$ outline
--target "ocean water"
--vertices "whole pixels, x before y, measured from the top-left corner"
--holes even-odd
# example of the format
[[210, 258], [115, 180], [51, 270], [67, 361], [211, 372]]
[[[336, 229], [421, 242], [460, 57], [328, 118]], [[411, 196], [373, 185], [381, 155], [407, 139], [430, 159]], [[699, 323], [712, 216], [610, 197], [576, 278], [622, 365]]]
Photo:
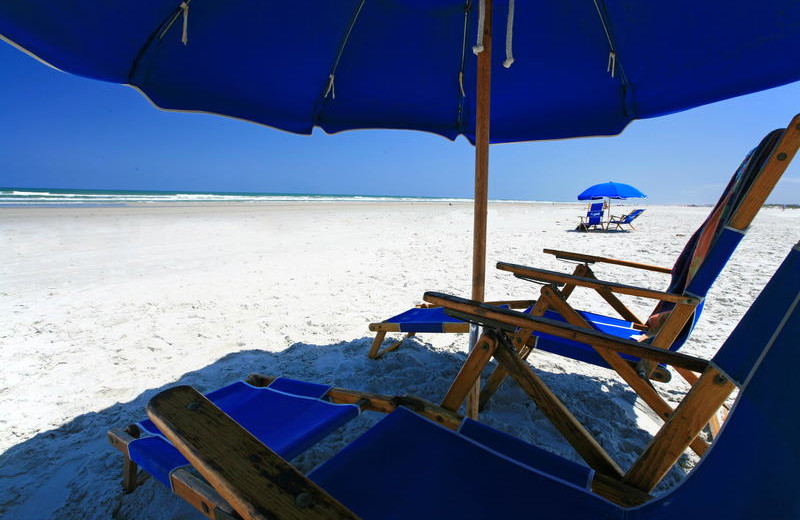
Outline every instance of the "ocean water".
[[[121, 206], [143, 204], [172, 204], [217, 203], [233, 202], [238, 203], [309, 202], [354, 201], [369, 202], [472, 202], [470, 198], [407, 196], [380, 196], [329, 194], [300, 194], [278, 193], [236, 192], [144, 191], [132, 190], [78, 190], [54, 189], [0, 188], [0, 207], [33, 206], [37, 207], [46, 206], [60, 207], [69, 206]], [[496, 202], [517, 203], [552, 203], [547, 201], [503, 200]]]
[[71, 206], [75, 205], [106, 206], [120, 206], [140, 204], [180, 204], [203, 203], [223, 203], [227, 202], [246, 203], [291, 202], [370, 201], [457, 202], [467, 202], [471, 199], [426, 197], [344, 195], [231, 192], [193, 192], [110, 190], [84, 190], [0, 188], [0, 206], [6, 207], [17, 206]]

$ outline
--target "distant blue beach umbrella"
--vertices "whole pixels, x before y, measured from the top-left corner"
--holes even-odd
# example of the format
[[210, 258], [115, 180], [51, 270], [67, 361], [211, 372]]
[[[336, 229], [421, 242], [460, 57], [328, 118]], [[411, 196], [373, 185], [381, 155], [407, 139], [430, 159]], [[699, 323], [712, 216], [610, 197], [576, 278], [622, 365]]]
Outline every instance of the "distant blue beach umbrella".
[[594, 185], [581, 192], [578, 196], [578, 200], [591, 200], [607, 198], [617, 199], [638, 198], [646, 198], [646, 195], [634, 187], [628, 184], [612, 182], [607, 182]]

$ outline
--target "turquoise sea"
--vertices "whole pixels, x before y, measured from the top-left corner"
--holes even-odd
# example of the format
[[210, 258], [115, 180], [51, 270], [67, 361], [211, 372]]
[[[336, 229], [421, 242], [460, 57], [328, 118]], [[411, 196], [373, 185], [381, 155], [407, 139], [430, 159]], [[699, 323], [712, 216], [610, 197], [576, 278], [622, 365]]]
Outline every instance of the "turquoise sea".
[[247, 203], [337, 201], [430, 201], [443, 202], [468, 201], [471, 199], [453, 198], [395, 196], [376, 196], [332, 194], [259, 193], [255, 192], [212, 192], [166, 191], [110, 190], [35, 189], [18, 188], [0, 188], [0, 206], [70, 206], [74, 205], [113, 206], [140, 204], [213, 203], [230, 202]]

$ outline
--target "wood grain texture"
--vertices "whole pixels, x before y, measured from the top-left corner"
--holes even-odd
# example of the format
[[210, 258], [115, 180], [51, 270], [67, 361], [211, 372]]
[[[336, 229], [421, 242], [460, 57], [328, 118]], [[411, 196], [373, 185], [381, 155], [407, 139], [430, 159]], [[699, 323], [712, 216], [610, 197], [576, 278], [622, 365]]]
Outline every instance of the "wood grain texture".
[[549, 249], [544, 249], [543, 253], [553, 255], [560, 259], [590, 263], [604, 263], [652, 271], [671, 274], [672, 269], [663, 267], [610, 258], [580, 253]]
[[642, 297], [675, 303], [696, 304], [700, 302], [700, 298], [634, 286], [584, 277], [578, 277], [563, 273], [502, 262], [498, 262], [497, 268], [503, 270], [511, 272], [516, 276], [523, 279], [535, 280], [548, 283], [563, 284], [569, 284], [596, 289], [605, 289], [616, 293]]
[[730, 221], [729, 226], [736, 229], [745, 230], [758, 212], [794, 157], [800, 145], [800, 113], [790, 122], [772, 154], [764, 165], [758, 179], [750, 188], [743, 201], [740, 203]]
[[534, 401], [538, 408], [573, 447], [589, 466], [598, 472], [616, 478], [621, 478], [623, 474], [622, 470], [586, 429], [537, 375], [531, 369], [525, 362], [521, 360], [512, 349], [500, 343], [495, 352], [495, 358], [505, 366], [510, 375], [530, 398]]
[[735, 388], [734, 384], [728, 380], [715, 368], [710, 366], [702, 375], [658, 433], [645, 451], [637, 460], [625, 475], [624, 482], [632, 486], [647, 492], [653, 489], [679, 458], [723, 404]]
[[340, 519], [355, 520], [357, 516], [256, 439], [196, 390], [186, 386], [178, 386], [160, 393], [149, 402], [147, 409], [149, 417], [165, 436], [228, 503], [246, 520], [303, 519], [307, 520]]

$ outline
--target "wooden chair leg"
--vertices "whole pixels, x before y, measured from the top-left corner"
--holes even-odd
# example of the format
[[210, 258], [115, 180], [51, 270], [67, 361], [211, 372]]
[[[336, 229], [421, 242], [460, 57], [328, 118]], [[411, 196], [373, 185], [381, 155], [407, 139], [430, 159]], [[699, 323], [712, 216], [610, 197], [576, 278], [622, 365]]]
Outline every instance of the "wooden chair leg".
[[[488, 379], [479, 396], [479, 411], [481, 411], [487, 406], [490, 399], [499, 388], [508, 375], [508, 371], [499, 363]], [[521, 330], [516, 333], [512, 341], [514, 347], [521, 360], [525, 360], [530, 354], [535, 347], [535, 343], [536, 339], [532, 337], [532, 331], [528, 330]], [[539, 298], [530, 313], [533, 316], [543, 316], [550, 307], [548, 292], [542, 291]]]
[[388, 331], [378, 331], [368, 354], [368, 357], [372, 359], [377, 359], [387, 353], [397, 349], [407, 339], [415, 335], [415, 333], [413, 332], [408, 333], [399, 340], [393, 343], [381, 350], [379, 350], [382, 343]]
[[496, 339], [489, 335], [483, 334], [478, 341], [454, 380], [442, 402], [441, 407], [454, 412], [458, 410], [465, 400], [491, 358], [498, 345]]
[[126, 455], [124, 457], [122, 481], [123, 488], [126, 494], [133, 492], [138, 486], [137, 478], [138, 470], [138, 465], [134, 462]]
[[548, 418], [553, 425], [576, 450], [587, 463], [591, 467], [600, 473], [619, 479], [623, 476], [623, 471], [594, 438], [572, 414], [539, 377], [532, 370], [529, 365], [520, 359], [517, 354], [508, 346], [499, 343], [494, 354], [499, 363], [503, 364], [509, 372], [511, 376], [534, 402], [539, 410]]
[[[487, 406], [490, 399], [499, 388], [509, 374], [503, 366], [498, 364], [498, 365], [489, 377], [479, 396], [479, 411], [481, 411]], [[532, 339], [534, 343], [530, 343], [532, 336], [532, 331], [528, 330], [520, 330], [514, 336], [512, 343], [520, 359], [525, 360], [535, 347], [535, 338]], [[530, 313], [533, 316], [543, 316], [550, 307], [548, 292], [542, 291], [539, 298]]]
[[368, 357], [372, 359], [377, 359], [379, 356], [378, 352], [381, 345], [386, 335], [386, 331], [378, 331], [368, 354]]

